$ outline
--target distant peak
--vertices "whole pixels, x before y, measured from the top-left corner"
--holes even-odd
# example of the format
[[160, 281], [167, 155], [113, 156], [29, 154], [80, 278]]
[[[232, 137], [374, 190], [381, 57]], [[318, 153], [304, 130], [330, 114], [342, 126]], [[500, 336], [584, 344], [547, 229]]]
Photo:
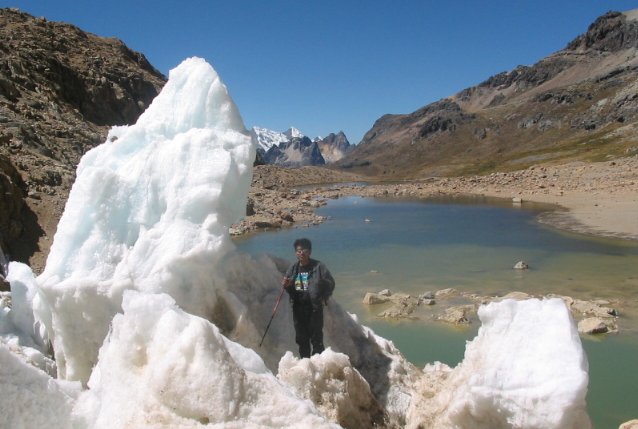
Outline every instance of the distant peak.
[[300, 132], [297, 128], [293, 127], [290, 127], [290, 128], [282, 134], [286, 135], [289, 139], [296, 138], [300, 138], [304, 137], [304, 134]]

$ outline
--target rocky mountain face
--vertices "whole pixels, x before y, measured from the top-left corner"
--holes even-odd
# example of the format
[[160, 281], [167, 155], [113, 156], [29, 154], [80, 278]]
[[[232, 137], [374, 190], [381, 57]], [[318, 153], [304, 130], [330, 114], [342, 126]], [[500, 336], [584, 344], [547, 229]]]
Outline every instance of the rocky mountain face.
[[307, 136], [301, 137], [293, 137], [289, 140], [270, 147], [263, 157], [265, 164], [272, 164], [287, 167], [297, 167], [315, 165], [324, 165], [325, 161], [319, 148], [317, 142], [311, 141]]
[[254, 126], [251, 130], [251, 139], [256, 146], [257, 150], [263, 154], [274, 145], [278, 145], [280, 143], [289, 141], [293, 137], [304, 137], [295, 127], [290, 127], [287, 131], [283, 132], [274, 131], [266, 128]]
[[153, 68], [142, 54], [132, 51], [118, 39], [100, 37], [87, 33], [72, 25], [37, 18], [14, 9], [0, 9], [0, 149], [0, 248], [13, 259], [31, 263], [37, 271], [44, 261], [28, 260], [35, 252], [46, 254], [74, 178], [76, 165], [87, 150], [103, 142], [111, 125], [133, 124], [158, 93], [166, 79], [160, 72]]
[[473, 87], [465, 89], [454, 95], [426, 106], [410, 114], [382, 116], [365, 135], [362, 141], [339, 165], [362, 173], [393, 177], [410, 177], [491, 172], [521, 169], [540, 162], [562, 162], [574, 160], [603, 160], [638, 153], [638, 54], [638, 10], [623, 13], [610, 12], [598, 18], [583, 35], [578, 36], [563, 49], [530, 66], [520, 66], [511, 71], [500, 73]]
[[320, 140], [317, 140], [317, 143], [326, 163], [334, 163], [342, 159], [351, 149], [353, 147], [349, 142], [344, 132], [342, 131], [336, 134], [332, 133]]
[[251, 131], [251, 137], [257, 148], [258, 164], [273, 164], [288, 167], [296, 167], [312, 165], [322, 165], [336, 162], [345, 156], [352, 147], [342, 130], [336, 134], [332, 133], [326, 138], [316, 138], [312, 141], [293, 126], [283, 133], [259, 127], [253, 127]]

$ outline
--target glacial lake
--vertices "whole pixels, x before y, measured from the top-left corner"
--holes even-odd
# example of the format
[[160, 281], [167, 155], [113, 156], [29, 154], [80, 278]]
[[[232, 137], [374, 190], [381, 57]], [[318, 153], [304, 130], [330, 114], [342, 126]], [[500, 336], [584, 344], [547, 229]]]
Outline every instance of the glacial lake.
[[[313, 241], [313, 257], [326, 263], [337, 281], [334, 299], [378, 334], [391, 340], [409, 360], [418, 366], [439, 360], [453, 367], [462, 360], [466, 342], [476, 335], [480, 323], [476, 320], [469, 326], [458, 327], [432, 321], [438, 306], [420, 306], [415, 314], [419, 320], [393, 321], [376, 317], [384, 307], [362, 305], [364, 294], [385, 289], [415, 295], [446, 288], [483, 295], [504, 295], [515, 290], [540, 295], [553, 293], [581, 299], [607, 299], [620, 301], [619, 334], [580, 337], [589, 362], [588, 410], [595, 428], [617, 428], [620, 423], [638, 417], [638, 243], [564, 232], [539, 224], [536, 219], [539, 213], [554, 209], [550, 206], [528, 203], [515, 205], [505, 200], [480, 198], [421, 200], [383, 200], [355, 197], [347, 197], [332, 201], [317, 212], [330, 219], [318, 226], [270, 231], [234, 239], [240, 250], [257, 255], [266, 253], [294, 260], [292, 245], [295, 238], [306, 237]], [[512, 269], [519, 260], [527, 262], [531, 269], [524, 271]]]

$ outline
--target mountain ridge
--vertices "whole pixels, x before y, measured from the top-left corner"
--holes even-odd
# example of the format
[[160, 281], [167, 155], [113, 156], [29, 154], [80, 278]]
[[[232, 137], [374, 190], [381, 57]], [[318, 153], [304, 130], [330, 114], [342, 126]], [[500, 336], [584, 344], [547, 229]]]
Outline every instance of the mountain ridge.
[[581, 159], [598, 160], [630, 154], [635, 151], [632, 139], [637, 133], [633, 124], [638, 117], [638, 106], [636, 78], [638, 74], [638, 11], [609, 12], [595, 20], [584, 33], [569, 42], [565, 48], [542, 59], [532, 66], [519, 66], [509, 71], [497, 74], [474, 86], [427, 105], [409, 114], [387, 114], [379, 118], [350, 155], [337, 164], [361, 173], [389, 178], [410, 178], [434, 175], [462, 175], [523, 168], [541, 162]]
[[252, 139], [257, 148], [257, 164], [271, 164], [286, 167], [295, 167], [330, 164], [336, 162], [342, 158], [351, 150], [351, 146], [344, 132], [331, 133], [325, 138], [317, 137], [311, 140], [295, 127], [291, 127], [282, 133], [265, 128], [254, 126], [250, 131]]

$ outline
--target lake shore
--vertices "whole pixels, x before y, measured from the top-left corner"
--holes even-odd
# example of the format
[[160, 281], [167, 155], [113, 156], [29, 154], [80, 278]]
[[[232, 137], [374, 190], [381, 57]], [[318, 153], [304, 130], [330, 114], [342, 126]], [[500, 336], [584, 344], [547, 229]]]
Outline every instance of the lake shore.
[[546, 213], [539, 218], [541, 222], [560, 229], [604, 237], [638, 240], [638, 155], [611, 161], [591, 163], [573, 162], [567, 164], [536, 166], [523, 170], [485, 175], [448, 178], [426, 178], [396, 183], [371, 183], [368, 178], [344, 172], [317, 167], [307, 167], [292, 170], [269, 166], [256, 166], [250, 192], [246, 218], [232, 228], [231, 233], [237, 235], [268, 229], [296, 226], [307, 226], [320, 223], [326, 220], [315, 213], [316, 209], [326, 204], [327, 200], [349, 195], [359, 195], [363, 197], [425, 199], [440, 196], [470, 195], [510, 199], [514, 205], [529, 202], [555, 204], [565, 209]]

